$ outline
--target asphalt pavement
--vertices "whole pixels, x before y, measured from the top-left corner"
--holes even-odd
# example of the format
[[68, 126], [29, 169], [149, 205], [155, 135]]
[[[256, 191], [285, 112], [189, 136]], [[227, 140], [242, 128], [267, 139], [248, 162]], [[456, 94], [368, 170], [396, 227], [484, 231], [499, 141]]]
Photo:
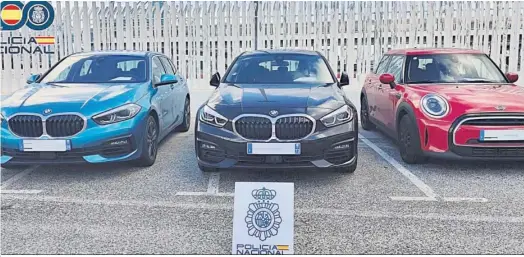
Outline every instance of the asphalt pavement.
[[[161, 144], [156, 163], [150, 168], [137, 168], [127, 164], [48, 166], [33, 166], [22, 169], [1, 169], [1, 254], [227, 254], [231, 252], [234, 183], [242, 181], [291, 182], [295, 183], [295, 254], [524, 254], [524, 162], [449, 162], [434, 160], [422, 165], [409, 165], [402, 162], [394, 143], [381, 133], [360, 131], [358, 168], [353, 175], [327, 171], [223, 171], [219, 173], [203, 173], [198, 168], [194, 153], [193, 129], [185, 133], [172, 133]], [[196, 87], [192, 91], [192, 115], [212, 91], [208, 87]], [[359, 88], [350, 86], [345, 91], [357, 105]]]

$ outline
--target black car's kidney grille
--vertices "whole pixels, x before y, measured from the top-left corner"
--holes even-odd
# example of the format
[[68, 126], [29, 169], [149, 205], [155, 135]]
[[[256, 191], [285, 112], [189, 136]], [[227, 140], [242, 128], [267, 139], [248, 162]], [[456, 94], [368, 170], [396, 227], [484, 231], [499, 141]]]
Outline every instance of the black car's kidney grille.
[[239, 119], [235, 122], [235, 131], [243, 137], [247, 139], [258, 140], [266, 140], [271, 138], [272, 132], [272, 124], [270, 119], [262, 117], [256, 117], [250, 116], [248, 117], [243, 117]]
[[80, 132], [84, 127], [84, 120], [80, 116], [76, 115], [59, 115], [50, 117], [46, 121], [46, 131], [49, 136], [56, 137], [64, 137], [71, 136]]
[[276, 138], [283, 140], [291, 140], [304, 138], [312, 132], [314, 123], [309, 119], [305, 117], [299, 116], [293, 116], [289, 117], [284, 117], [280, 118], [276, 121], [275, 128]]
[[34, 115], [18, 115], [9, 119], [8, 123], [10, 128], [12, 132], [19, 136], [24, 137], [40, 137], [43, 133], [43, 123], [41, 117]]

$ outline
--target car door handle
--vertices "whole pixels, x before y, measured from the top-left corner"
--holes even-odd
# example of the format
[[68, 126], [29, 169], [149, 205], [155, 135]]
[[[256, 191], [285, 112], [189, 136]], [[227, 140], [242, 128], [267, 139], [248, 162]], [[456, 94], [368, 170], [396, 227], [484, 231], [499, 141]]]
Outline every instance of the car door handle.
[[378, 89], [382, 89], [382, 85], [381, 83], [378, 87]]
[[171, 84], [170, 87], [172, 89], [174, 89], [175, 85], [173, 84]]

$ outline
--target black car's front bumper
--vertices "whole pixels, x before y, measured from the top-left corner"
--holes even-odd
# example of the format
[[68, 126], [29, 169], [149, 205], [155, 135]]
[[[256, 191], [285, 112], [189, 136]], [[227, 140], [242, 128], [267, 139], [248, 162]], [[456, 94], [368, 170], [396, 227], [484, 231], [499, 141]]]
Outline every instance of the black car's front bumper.
[[353, 120], [348, 123], [314, 132], [313, 134], [302, 140], [292, 141], [297, 143], [301, 143], [301, 155], [247, 155], [247, 143], [250, 142], [243, 139], [231, 131], [225, 128], [219, 128], [197, 121], [195, 131], [195, 145], [198, 162], [202, 166], [212, 168], [261, 168], [265, 169], [272, 168], [281, 169], [347, 167], [355, 164], [357, 160], [357, 143], [358, 143], [356, 127]]

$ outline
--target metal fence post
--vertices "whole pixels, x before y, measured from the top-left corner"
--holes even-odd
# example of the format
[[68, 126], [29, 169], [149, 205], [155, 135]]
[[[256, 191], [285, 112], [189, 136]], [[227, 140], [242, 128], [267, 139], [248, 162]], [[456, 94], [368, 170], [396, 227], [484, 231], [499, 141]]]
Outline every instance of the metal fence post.
[[257, 50], [258, 48], [258, 15], [259, 1], [255, 1], [255, 11], [254, 20], [255, 24], [254, 25], [254, 49]]

